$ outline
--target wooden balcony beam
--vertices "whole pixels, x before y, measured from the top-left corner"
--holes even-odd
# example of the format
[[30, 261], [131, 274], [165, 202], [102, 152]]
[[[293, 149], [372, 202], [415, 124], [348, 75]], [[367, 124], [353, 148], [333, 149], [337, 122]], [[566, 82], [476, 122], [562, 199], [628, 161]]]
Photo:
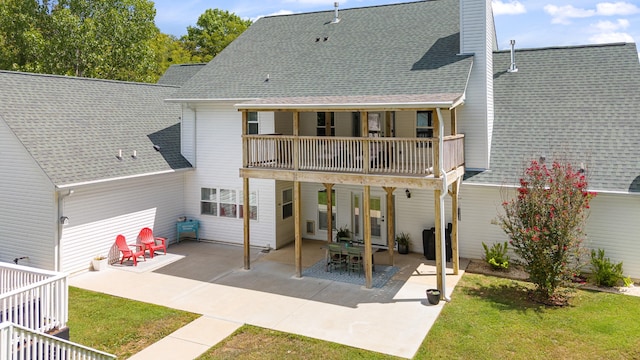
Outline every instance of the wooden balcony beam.
[[[245, 168], [239, 170], [239, 176], [243, 178], [268, 179], [287, 181], [296, 181], [314, 183], [330, 183], [335, 184], [380, 186], [417, 189], [426, 189], [433, 190], [441, 187], [442, 178], [435, 178], [432, 176], [424, 176], [420, 177], [416, 176], [407, 176], [390, 174], [386, 175], [372, 174], [342, 173], [338, 173], [315, 171], [292, 171], [288, 169], [273, 169]], [[447, 177], [449, 185], [464, 174], [464, 167], [460, 167], [447, 173]]]

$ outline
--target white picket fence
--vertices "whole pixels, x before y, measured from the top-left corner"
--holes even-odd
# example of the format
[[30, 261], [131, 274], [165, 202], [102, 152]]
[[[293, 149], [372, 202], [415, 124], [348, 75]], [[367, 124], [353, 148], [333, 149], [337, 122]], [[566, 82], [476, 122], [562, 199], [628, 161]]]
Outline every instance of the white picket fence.
[[116, 356], [87, 347], [50, 335], [34, 331], [25, 327], [8, 322], [4, 322], [0, 324], [0, 360], [29, 360], [33, 359], [78, 360], [103, 360], [115, 359]]
[[6, 263], [0, 263], [0, 322], [7, 321], [40, 332], [47, 332], [57, 329], [65, 329], [68, 318], [68, 290], [66, 274]]
[[0, 262], [0, 360], [59, 359], [115, 359], [113, 355], [95, 350], [45, 333], [65, 329], [68, 321], [68, 286], [66, 274], [49, 271], [23, 266]]

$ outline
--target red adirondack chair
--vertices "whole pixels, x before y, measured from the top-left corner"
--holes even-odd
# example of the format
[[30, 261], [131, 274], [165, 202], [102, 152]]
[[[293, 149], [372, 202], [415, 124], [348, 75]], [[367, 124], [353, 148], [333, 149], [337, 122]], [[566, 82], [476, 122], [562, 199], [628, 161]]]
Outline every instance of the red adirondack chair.
[[163, 250], [166, 256], [166, 238], [160, 237], [155, 237], [152, 230], [148, 227], [144, 227], [140, 232], [138, 236], [138, 242], [144, 245], [144, 251], [148, 250], [152, 259], [153, 259], [155, 251]]
[[[137, 258], [141, 255], [146, 262], [144, 255], [145, 250], [143, 246], [139, 245], [131, 245], [127, 244], [124, 235], [118, 235], [116, 238], [116, 245], [122, 254], [121, 264], [127, 259], [132, 259], [135, 267], [137, 264]], [[132, 250], [133, 247], [136, 250]]]

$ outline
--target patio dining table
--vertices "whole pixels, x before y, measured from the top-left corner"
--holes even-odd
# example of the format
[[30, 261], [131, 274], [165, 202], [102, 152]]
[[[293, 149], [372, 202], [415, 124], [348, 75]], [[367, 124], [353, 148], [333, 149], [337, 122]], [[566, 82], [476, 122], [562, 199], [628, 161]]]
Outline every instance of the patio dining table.
[[[344, 255], [348, 254], [347, 253], [347, 249], [350, 248], [359, 250], [361, 256], [364, 260], [364, 256], [365, 250], [364, 243], [360, 242], [346, 242], [342, 241], [340, 242], [332, 243], [341, 245], [341, 250]], [[328, 244], [321, 247], [321, 248], [325, 249], [325, 271], [329, 271], [329, 248]], [[372, 271], [375, 272], [374, 253], [373, 249], [377, 250], [385, 247], [383, 247], [376, 245], [372, 245], [372, 252], [371, 257]]]

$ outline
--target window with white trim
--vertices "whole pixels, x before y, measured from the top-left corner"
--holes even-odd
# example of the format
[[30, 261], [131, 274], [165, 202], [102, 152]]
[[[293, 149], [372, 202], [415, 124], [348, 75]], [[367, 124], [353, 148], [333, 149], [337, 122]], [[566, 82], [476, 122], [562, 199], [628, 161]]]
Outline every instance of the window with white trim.
[[237, 207], [238, 203], [235, 190], [225, 189], [220, 189], [219, 210], [220, 208], [219, 215], [220, 217], [224, 217], [237, 218]]
[[[322, 112], [317, 112], [317, 125], [316, 136], [335, 136], [335, 116], [333, 112], [328, 113]], [[330, 114], [330, 123], [328, 123], [326, 114]]]
[[[210, 188], [201, 188], [201, 214], [229, 218], [234, 218], [243, 219], [243, 194], [242, 190], [232, 189]], [[250, 191], [249, 212], [251, 220], [257, 220], [257, 191]]]
[[212, 215], [217, 216], [217, 189], [205, 188], [201, 188], [201, 214]]
[[286, 189], [282, 191], [282, 219], [286, 219], [292, 216], [293, 214], [293, 189], [289, 188], [291, 189]]
[[[257, 220], [257, 193], [254, 191], [250, 191], [249, 198], [249, 220]], [[242, 219], [243, 217], [243, 191], [239, 189], [239, 197], [238, 201], [239, 205], [239, 218]]]
[[259, 128], [258, 113], [256, 112], [247, 112], [247, 133], [250, 134], [258, 134], [259, 132]]
[[416, 133], [416, 137], [421, 138], [433, 138], [433, 128], [432, 111], [417, 111]]

